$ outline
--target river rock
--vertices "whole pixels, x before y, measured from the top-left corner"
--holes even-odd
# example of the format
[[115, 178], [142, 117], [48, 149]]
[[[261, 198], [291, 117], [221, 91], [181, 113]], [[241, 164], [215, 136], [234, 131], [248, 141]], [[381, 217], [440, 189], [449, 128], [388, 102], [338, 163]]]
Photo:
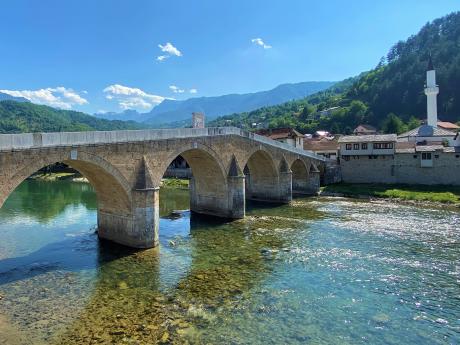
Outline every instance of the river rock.
[[379, 314], [375, 314], [372, 318], [373, 321], [380, 324], [384, 324], [389, 322], [390, 320], [390, 318], [387, 314], [383, 313], [377, 313]]
[[129, 287], [128, 285], [125, 281], [121, 281], [120, 283], [119, 281], [118, 287], [123, 290], [126, 289], [130, 288]]

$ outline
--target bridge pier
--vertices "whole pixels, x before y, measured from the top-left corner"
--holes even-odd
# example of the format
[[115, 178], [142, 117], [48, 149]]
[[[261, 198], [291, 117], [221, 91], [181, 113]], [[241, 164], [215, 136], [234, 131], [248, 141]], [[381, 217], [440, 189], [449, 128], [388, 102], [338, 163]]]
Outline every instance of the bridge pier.
[[289, 203], [292, 199], [292, 172], [288, 171], [289, 172], [281, 172], [276, 180], [270, 177], [255, 180], [251, 175], [248, 175], [247, 192], [247, 199], [266, 202], [281, 203]]
[[317, 195], [319, 191], [320, 185], [320, 171], [312, 171], [309, 175], [295, 178], [293, 178], [292, 184], [293, 192], [297, 194], [312, 195]]
[[244, 218], [245, 214], [245, 191], [244, 176], [229, 176], [227, 182], [227, 192], [220, 195], [209, 193], [207, 191], [203, 186], [199, 186], [195, 178], [191, 178], [189, 186], [190, 192], [190, 208], [192, 212], [201, 214], [234, 219]]
[[131, 214], [116, 214], [99, 209], [98, 212], [98, 237], [105, 239], [128, 246], [138, 248], [150, 248], [156, 246], [159, 242], [159, 187], [155, 188], [141, 189], [132, 191], [132, 210]]

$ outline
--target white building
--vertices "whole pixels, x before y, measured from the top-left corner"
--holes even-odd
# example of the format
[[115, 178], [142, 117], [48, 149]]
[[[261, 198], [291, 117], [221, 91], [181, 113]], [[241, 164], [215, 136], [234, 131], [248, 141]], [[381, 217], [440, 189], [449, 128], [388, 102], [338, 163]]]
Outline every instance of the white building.
[[339, 139], [338, 142], [340, 146], [340, 156], [346, 161], [350, 160], [351, 157], [358, 159], [362, 156], [369, 159], [377, 159], [381, 156], [389, 156], [394, 155], [397, 138], [396, 134], [385, 134], [383, 135], [364, 135], [344, 136]]
[[303, 149], [303, 140], [304, 136], [293, 128], [276, 128], [272, 129], [262, 129], [255, 132], [256, 134], [268, 137], [273, 140], [285, 143], [297, 148]]
[[340, 163], [343, 182], [352, 183], [392, 183], [438, 185], [460, 185], [460, 134], [445, 129], [438, 125], [436, 99], [439, 89], [436, 84], [435, 73], [430, 59], [427, 75], [427, 81], [425, 92], [427, 99], [427, 124], [403, 134], [398, 137], [394, 134], [380, 135], [346, 136], [339, 139], [340, 149]]

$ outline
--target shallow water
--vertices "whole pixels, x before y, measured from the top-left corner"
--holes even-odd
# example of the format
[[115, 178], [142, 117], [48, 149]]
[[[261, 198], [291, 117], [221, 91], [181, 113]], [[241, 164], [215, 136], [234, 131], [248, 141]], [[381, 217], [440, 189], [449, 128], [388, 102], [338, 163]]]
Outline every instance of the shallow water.
[[291, 206], [250, 205], [247, 218], [240, 221], [228, 222], [191, 216], [188, 211], [171, 212], [188, 208], [188, 191], [166, 189], [161, 191], [160, 247], [152, 250], [135, 251], [98, 240], [95, 231], [97, 202], [90, 185], [82, 183], [25, 181], [11, 196], [0, 211], [0, 344], [152, 344], [157, 342], [183, 344], [460, 344], [460, 213], [454, 210], [421, 208], [382, 202], [354, 201], [343, 199], [296, 199]]

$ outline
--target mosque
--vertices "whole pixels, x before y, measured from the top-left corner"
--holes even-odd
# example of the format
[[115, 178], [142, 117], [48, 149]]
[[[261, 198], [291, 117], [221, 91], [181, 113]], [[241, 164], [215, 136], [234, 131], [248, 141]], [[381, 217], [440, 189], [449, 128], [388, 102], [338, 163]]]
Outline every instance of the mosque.
[[437, 106], [437, 96], [440, 90], [436, 82], [436, 73], [430, 56], [426, 76], [425, 94], [427, 98], [427, 115], [426, 124], [398, 136], [396, 134], [348, 136], [341, 137], [338, 142], [340, 146], [339, 153], [342, 178], [343, 182], [356, 183], [387, 183], [441, 185], [460, 185], [460, 139], [458, 131], [459, 127], [454, 124], [438, 121]]
[[447, 146], [460, 146], [460, 142], [458, 140], [458, 126], [448, 122], [442, 122], [438, 121], [437, 106], [437, 96], [439, 93], [439, 88], [436, 82], [436, 74], [431, 57], [430, 55], [426, 77], [425, 94], [427, 98], [427, 119], [426, 124], [402, 134], [398, 135], [398, 141], [402, 142], [406, 141], [415, 143], [417, 145], [422, 145], [435, 144]]

